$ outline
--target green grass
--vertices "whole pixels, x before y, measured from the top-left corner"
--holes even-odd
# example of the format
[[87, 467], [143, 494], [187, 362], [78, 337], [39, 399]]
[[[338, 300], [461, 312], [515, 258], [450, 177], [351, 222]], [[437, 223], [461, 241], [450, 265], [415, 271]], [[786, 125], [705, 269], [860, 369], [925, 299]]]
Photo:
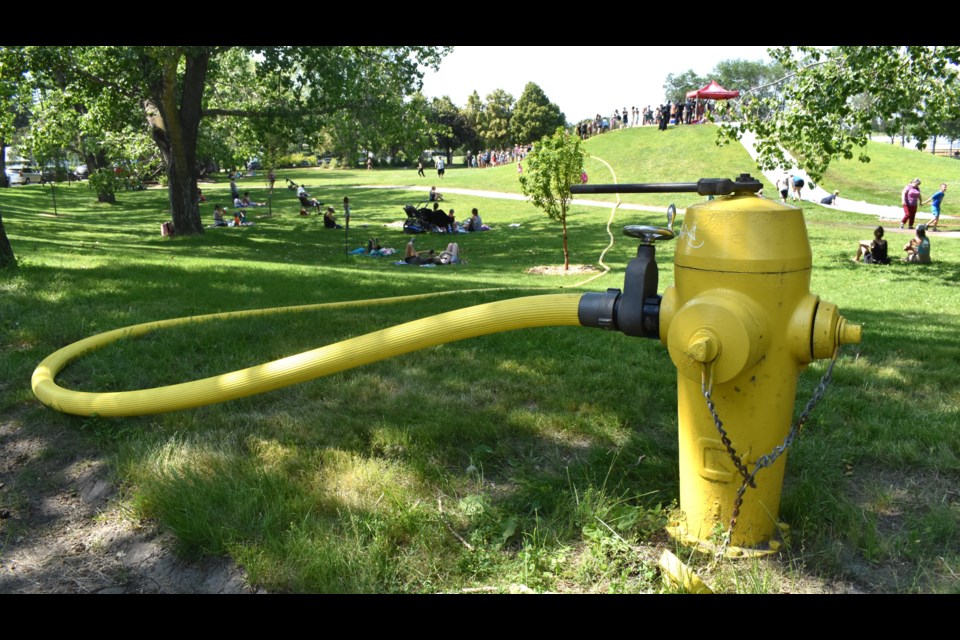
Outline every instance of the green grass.
[[[864, 151], [871, 161], [867, 163], [861, 163], [855, 158], [832, 163], [821, 184], [829, 190], [839, 189], [842, 197], [884, 205], [899, 206], [901, 191], [908, 181], [918, 177], [922, 180], [921, 191], [925, 200], [939, 189], [940, 183], [957, 186], [960, 179], [960, 162], [953, 159], [905, 149], [900, 146], [870, 141]], [[944, 201], [944, 213], [948, 211], [950, 191]], [[929, 212], [928, 207], [922, 210]]]
[[[0, 420], [35, 430], [76, 430], [110, 457], [134, 514], [155, 519], [174, 533], [183, 555], [228, 554], [244, 566], [253, 581], [271, 591], [332, 592], [570, 591], [643, 593], [665, 591], [651, 548], [673, 545], [661, 531], [678, 498], [675, 369], [661, 343], [572, 327], [514, 331], [441, 346], [254, 397], [173, 414], [116, 419], [60, 415], [37, 403], [28, 380], [37, 363], [54, 350], [97, 332], [146, 321], [216, 312], [433, 292], [462, 292], [409, 303], [309, 312], [188, 326], [118, 343], [72, 364], [57, 379], [68, 388], [95, 391], [143, 388], [228, 372], [411, 320], [470, 305], [570, 287], [578, 278], [527, 274], [530, 266], [562, 263], [559, 228], [525, 202], [449, 194], [445, 203], [464, 213], [476, 206], [494, 232], [457, 236], [466, 264], [432, 269], [393, 266], [390, 260], [344, 255], [344, 233], [324, 230], [318, 216], [302, 220], [294, 193], [280, 188], [273, 197], [274, 216], [242, 229], [211, 229], [201, 237], [164, 239], [158, 233], [168, 207], [165, 191], [123, 192], [115, 205], [97, 205], [84, 185], [57, 188], [57, 216], [53, 217], [49, 189], [33, 186], [0, 191], [0, 210], [21, 268], [0, 275]], [[793, 545], [774, 560], [697, 567], [713, 586], [728, 592], [795, 591], [816, 580], [852, 581], [874, 591], [955, 591], [959, 545], [960, 394], [957, 390], [960, 241], [933, 236], [934, 265], [852, 265], [856, 241], [870, 236], [875, 219], [804, 204], [815, 261], [811, 289], [864, 327], [864, 343], [844, 350], [829, 391], [789, 454], [781, 517], [793, 525]], [[419, 178], [414, 170], [301, 170], [281, 172], [336, 208], [347, 194], [353, 207], [350, 249], [374, 236], [401, 251], [408, 237], [384, 225], [403, 219], [402, 205], [420, 200], [431, 185], [518, 193], [515, 165], [483, 170], [448, 169], [445, 179]], [[684, 127], [663, 133], [651, 127], [614, 132], [588, 141], [590, 183], [611, 182], [598, 158], [614, 166], [618, 182], [688, 182], [755, 171], [742, 149], [713, 147], [711, 127]], [[960, 162], [886, 147], [892, 159], [876, 183], [857, 178], [870, 202], [890, 200], [881, 185], [901, 185], [918, 174], [931, 186]], [[607, 242], [605, 208], [575, 207], [570, 218], [572, 262], [594, 264]], [[605, 260], [614, 271], [579, 290], [622, 287], [623, 270], [637, 248], [616, 232], [616, 244]], [[681, 208], [704, 199], [690, 194], [631, 195], [623, 201]], [[229, 185], [222, 179], [203, 186], [205, 223]], [[662, 224], [663, 214], [620, 211], [614, 224]], [[798, 405], [810, 395], [826, 364], [814, 363], [801, 377]], [[659, 249], [660, 290], [673, 283], [671, 245]], [[257, 201], [267, 199], [262, 179], [239, 181]], [[418, 248], [442, 248], [449, 238], [422, 236]], [[15, 530], [0, 520], [0, 543]], [[6, 491], [0, 507], [18, 499]]]

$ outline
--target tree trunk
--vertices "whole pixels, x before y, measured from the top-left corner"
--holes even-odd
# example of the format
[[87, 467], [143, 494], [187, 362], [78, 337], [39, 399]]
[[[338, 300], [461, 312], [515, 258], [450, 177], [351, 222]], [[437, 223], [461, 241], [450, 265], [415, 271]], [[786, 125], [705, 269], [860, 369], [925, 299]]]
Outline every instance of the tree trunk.
[[5, 231], [2, 219], [2, 215], [0, 215], [0, 269], [12, 268], [16, 266], [16, 259], [6, 234]]
[[6, 149], [7, 147], [3, 138], [0, 138], [0, 188], [10, 187], [9, 180], [6, 174], [6, 164], [5, 166], [6, 158]]
[[95, 153], [87, 153], [84, 157], [85, 163], [87, 164], [88, 170], [91, 173], [98, 168], [106, 168], [107, 163], [105, 151], [100, 150]]
[[[166, 162], [168, 182], [168, 193], [175, 234], [199, 234], [204, 232], [197, 194], [197, 143], [202, 104], [202, 96], [210, 53], [204, 52], [184, 55], [182, 51], [176, 51], [163, 62], [161, 78], [151, 87], [152, 99], [144, 104], [152, 135]], [[182, 83], [177, 82], [178, 65], [185, 56], [185, 67]]]
[[564, 267], [565, 271], [569, 270], [569, 255], [567, 235], [566, 214], [564, 211], [561, 220], [562, 224], [563, 236]]

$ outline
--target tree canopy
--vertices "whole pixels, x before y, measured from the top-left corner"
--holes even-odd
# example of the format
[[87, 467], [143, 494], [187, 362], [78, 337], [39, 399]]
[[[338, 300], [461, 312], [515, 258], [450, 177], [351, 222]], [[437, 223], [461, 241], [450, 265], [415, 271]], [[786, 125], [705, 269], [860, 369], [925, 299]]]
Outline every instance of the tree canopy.
[[[870, 161], [865, 151], [872, 128], [879, 122], [889, 135], [898, 134], [914, 139], [921, 150], [930, 137], [945, 132], [945, 123], [960, 117], [960, 92], [957, 81], [957, 64], [960, 60], [960, 47], [924, 46], [843, 46], [826, 49], [803, 46], [772, 49], [771, 55], [784, 74], [775, 82], [744, 92], [741, 98], [720, 106], [718, 113], [728, 115], [731, 121], [721, 124], [718, 141], [722, 143], [739, 139], [743, 132], [752, 131], [757, 135], [760, 169], [772, 169], [788, 166], [783, 150], [788, 149], [800, 167], [816, 180], [820, 180], [832, 160], [840, 158]], [[762, 94], [775, 85], [777, 92]]]
[[512, 95], [501, 89], [496, 89], [487, 96], [483, 110], [480, 115], [480, 121], [478, 132], [482, 140], [486, 146], [496, 148], [503, 148], [513, 143], [510, 137], [510, 122], [513, 112], [514, 100]]
[[566, 117], [557, 105], [551, 102], [541, 88], [536, 83], [528, 82], [514, 108], [510, 124], [511, 137], [516, 143], [527, 144], [548, 135], [558, 127], [563, 127], [566, 123]]
[[581, 148], [580, 138], [567, 132], [563, 127], [558, 127], [552, 135], [546, 136], [535, 143], [533, 152], [526, 157], [526, 168], [519, 178], [522, 192], [529, 197], [534, 205], [544, 211], [550, 219], [560, 222], [562, 226], [564, 269], [569, 270], [569, 255], [566, 220], [571, 198], [570, 187], [574, 184], [579, 184], [584, 165], [584, 153]]
[[[351, 116], [355, 128], [394, 129], [406, 97], [419, 90], [423, 67], [436, 67], [450, 48], [363, 46], [299, 47], [88, 46], [84, 47], [19, 47], [26, 60], [19, 77], [29, 78], [36, 90], [59, 102], [62, 109], [80, 114], [75, 131], [82, 137], [100, 137], [132, 120], [143, 126], [161, 154], [165, 165], [173, 222], [177, 233], [199, 233], [203, 231], [196, 194], [196, 180], [201, 124], [223, 118], [232, 123], [218, 133], [212, 125], [207, 142], [228, 136], [231, 144], [242, 146], [269, 133], [283, 137], [299, 132], [318, 132], [324, 125]], [[357, 134], [351, 142], [366, 143], [366, 136]], [[66, 131], [61, 126], [47, 131]]]

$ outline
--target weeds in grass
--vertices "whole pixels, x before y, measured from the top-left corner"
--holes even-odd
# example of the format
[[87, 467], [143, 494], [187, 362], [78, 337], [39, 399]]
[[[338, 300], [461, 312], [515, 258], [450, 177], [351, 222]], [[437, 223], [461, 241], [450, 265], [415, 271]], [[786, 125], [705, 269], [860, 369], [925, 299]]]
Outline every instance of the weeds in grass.
[[[228, 372], [451, 309], [569, 285], [562, 277], [528, 275], [527, 267], [560, 262], [546, 220], [526, 202], [450, 194], [458, 210], [477, 206], [494, 232], [457, 236], [469, 264], [437, 269], [396, 268], [386, 260], [343, 254], [343, 237], [298, 216], [293, 194], [274, 194], [275, 215], [246, 229], [210, 230], [202, 236], [162, 239], [156, 230], [168, 206], [163, 192], [125, 193], [115, 207], [92, 207], [85, 189], [58, 194], [58, 219], [35, 216], [45, 205], [43, 190], [3, 190], [5, 224], [22, 266], [0, 282], [0, 422], [22, 413], [36, 429], [76, 430], [111, 456], [136, 516], [155, 518], [175, 534], [184, 555], [228, 554], [246, 568], [252, 581], [274, 591], [357, 592], [510, 591], [513, 584], [539, 591], [651, 592], [661, 589], [652, 546], [669, 547], [661, 531], [678, 497], [675, 370], [662, 343], [574, 327], [520, 330], [439, 347], [235, 402], [158, 416], [107, 420], [64, 416], [38, 407], [27, 385], [33, 366], [51, 352], [91, 333], [158, 319], [232, 310], [498, 287], [509, 290], [463, 293], [410, 303], [195, 325], [118, 343], [72, 364], [58, 379], [64, 386], [90, 391], [143, 388]], [[707, 575], [718, 590], [754, 593], [809, 588], [804, 579], [857, 580], [879, 591], [956, 591], [960, 454], [960, 392], [955, 384], [960, 346], [960, 242], [934, 238], [934, 264], [870, 268], [848, 262], [857, 240], [868, 236], [876, 221], [804, 203], [814, 258], [811, 291], [838, 305], [848, 319], [864, 324], [864, 344], [842, 351], [831, 388], [790, 451], [780, 516], [793, 526], [794, 546], [785, 562], [750, 561], [717, 569], [677, 548], [677, 555]], [[710, 154], [682, 150], [712, 148], [712, 131], [679, 127], [668, 142], [638, 128], [592, 140], [590, 152], [617, 165], [619, 182], [680, 181], [738, 175], [748, 161], [732, 147]], [[354, 205], [350, 236], [402, 247], [407, 237], [389, 227], [426, 189], [384, 189], [409, 180], [409, 171], [302, 170], [288, 175], [332, 196], [348, 192]], [[573, 261], [591, 264], [606, 244], [606, 208], [576, 207], [571, 216]], [[514, 190], [516, 173], [506, 170], [448, 171], [448, 187]], [[604, 259], [614, 270], [587, 288], [618, 287], [636, 247], [619, 241]], [[659, 212], [618, 211], [616, 224], [663, 224]], [[823, 370], [817, 363], [802, 374], [798, 398], [808, 397]], [[632, 194], [623, 201], [664, 207], [676, 196]], [[673, 282], [670, 251], [660, 251], [661, 289]], [[223, 180], [203, 188], [211, 203], [228, 189]], [[430, 236], [421, 242], [439, 249], [449, 238]], [[5, 491], [0, 507], [18, 498]], [[675, 167], [662, 158], [683, 158]]]

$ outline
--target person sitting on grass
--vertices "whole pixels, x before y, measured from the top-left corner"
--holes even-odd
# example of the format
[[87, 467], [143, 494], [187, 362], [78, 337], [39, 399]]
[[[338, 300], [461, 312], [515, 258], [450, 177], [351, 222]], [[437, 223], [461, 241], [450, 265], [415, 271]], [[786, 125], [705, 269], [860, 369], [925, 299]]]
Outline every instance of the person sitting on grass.
[[436, 187], [432, 186], [429, 193], [429, 202], [436, 202], [443, 201], [443, 197], [441, 193], [437, 192]]
[[301, 205], [305, 208], [311, 207], [316, 209], [318, 214], [320, 208], [323, 204], [309, 194], [303, 185], [299, 185], [297, 188], [297, 195]]
[[471, 210], [471, 216], [465, 226], [466, 230], [470, 232], [477, 232], [487, 230], [490, 228], [483, 224], [476, 207]]
[[926, 225], [921, 224], [916, 227], [916, 237], [904, 246], [904, 251], [907, 252], [903, 260], [904, 262], [913, 263], [927, 264], [931, 263], [931, 251], [930, 241], [926, 235]]
[[340, 229], [343, 227], [337, 223], [335, 217], [335, 212], [332, 206], [328, 206], [324, 214], [324, 227], [328, 229]]
[[251, 201], [249, 196], [249, 192], [245, 191], [241, 200], [241, 206], [246, 207], [256, 207], [265, 206], [265, 203], [255, 202]]
[[890, 264], [888, 253], [887, 241], [883, 239], [884, 233], [884, 228], [880, 225], [874, 230], [874, 240], [863, 240], [859, 242], [857, 256], [853, 259], [856, 263], [862, 261], [868, 264]]
[[223, 208], [220, 204], [216, 204], [214, 208], [214, 226], [217, 227], [224, 226], [228, 226], [227, 222], [224, 220], [223, 213]]

